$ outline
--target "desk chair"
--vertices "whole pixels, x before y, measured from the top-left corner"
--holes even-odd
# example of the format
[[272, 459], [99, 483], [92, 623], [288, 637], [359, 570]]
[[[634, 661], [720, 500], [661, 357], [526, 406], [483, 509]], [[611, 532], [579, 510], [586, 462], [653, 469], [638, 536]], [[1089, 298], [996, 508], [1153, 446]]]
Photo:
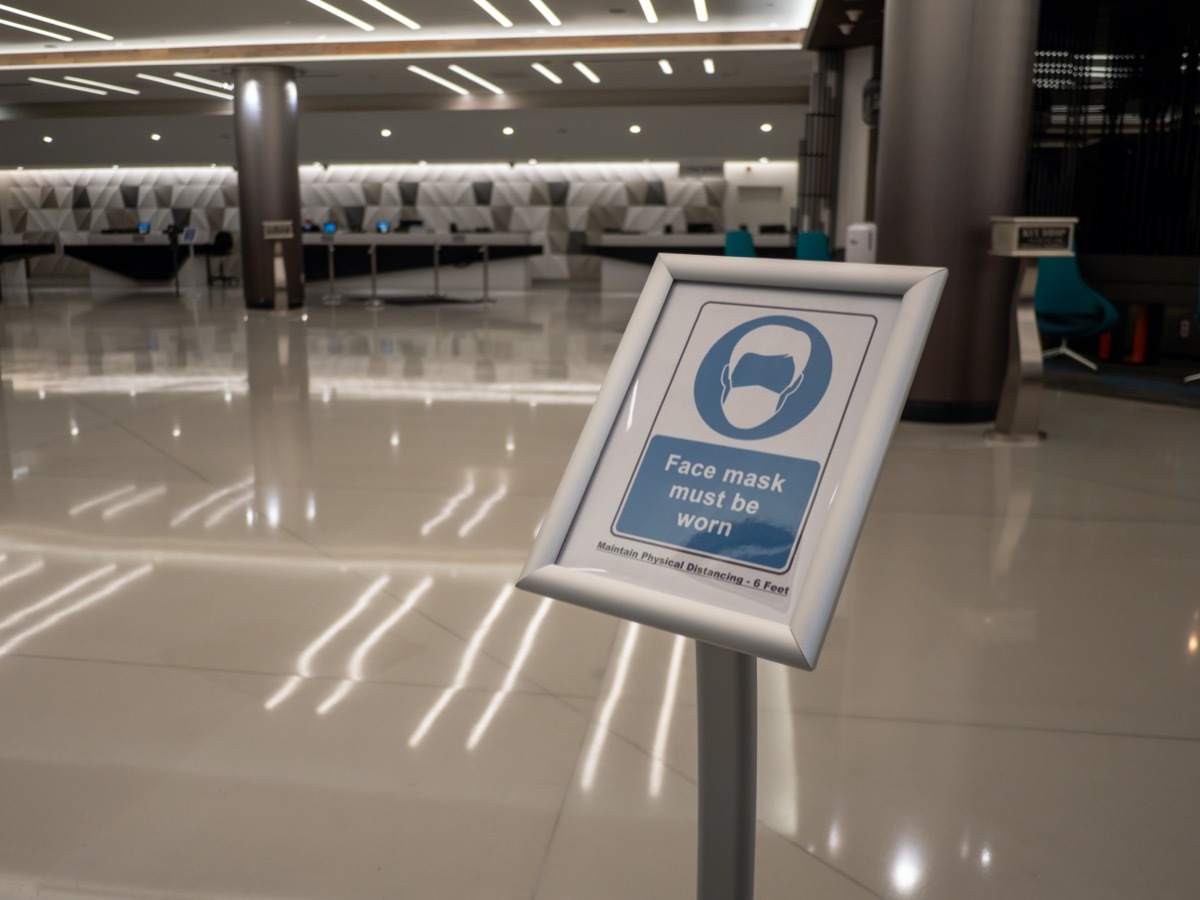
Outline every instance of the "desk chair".
[[1120, 319], [1117, 310], [1109, 301], [1085, 283], [1080, 274], [1076, 257], [1044, 257], [1038, 260], [1038, 277], [1034, 301], [1038, 327], [1043, 333], [1060, 338], [1060, 345], [1043, 353], [1043, 359], [1064, 356], [1094, 371], [1098, 371], [1098, 365], [1067, 346], [1068, 339], [1094, 336], [1113, 328]]
[[[223, 286], [233, 285], [237, 284], [237, 278], [225, 272], [225, 262], [232, 252], [234, 242], [231, 233], [224, 231], [220, 231], [215, 235], [212, 243], [207, 250], [206, 265], [207, 282], [210, 287], [217, 283]], [[218, 258], [218, 273], [214, 275], [211, 270], [211, 261], [214, 256]]]
[[757, 257], [752, 236], [749, 231], [744, 230], [726, 231], [725, 242], [725, 255], [735, 257]]
[[795, 243], [795, 258], [799, 260], [818, 261], [831, 261], [828, 238], [824, 232], [815, 231], [797, 233]]

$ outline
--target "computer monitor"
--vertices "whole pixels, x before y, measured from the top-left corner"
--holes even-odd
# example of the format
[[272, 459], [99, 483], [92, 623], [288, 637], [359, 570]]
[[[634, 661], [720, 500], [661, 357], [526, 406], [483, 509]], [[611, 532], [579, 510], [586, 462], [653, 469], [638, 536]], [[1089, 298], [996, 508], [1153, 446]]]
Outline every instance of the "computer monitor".
[[181, 238], [181, 243], [186, 244], [194, 244], [197, 238], [198, 230], [196, 227], [188, 227], [183, 230]]
[[337, 229], [336, 222], [328, 221], [323, 224], [323, 232], [327, 234], [332, 234], [336, 233]]
[[150, 232], [150, 223], [146, 222], [139, 222], [137, 228], [137, 233], [141, 235], [148, 235]]
[[391, 223], [387, 221], [381, 221], [376, 224], [376, 229], [378, 233], [383, 234], [389, 233], [391, 229]]

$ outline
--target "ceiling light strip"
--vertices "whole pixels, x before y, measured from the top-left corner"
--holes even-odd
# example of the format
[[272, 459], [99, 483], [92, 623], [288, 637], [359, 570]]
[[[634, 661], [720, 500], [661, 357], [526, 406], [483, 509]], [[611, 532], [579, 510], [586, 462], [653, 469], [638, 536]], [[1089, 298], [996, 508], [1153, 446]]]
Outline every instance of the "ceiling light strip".
[[202, 94], [219, 98], [225, 100], [233, 100], [232, 95], [170, 79], [142, 73], [137, 73], [138, 78]]
[[69, 81], [78, 84], [134, 95], [139, 95], [140, 91], [133, 89], [74, 76], [63, 76], [65, 81]]
[[107, 95], [107, 91], [93, 88], [80, 86], [36, 77], [29, 77], [29, 81], [40, 84], [73, 90], [90, 94], [103, 96]]
[[541, 0], [528, 0], [534, 7], [546, 20], [551, 26], [560, 26], [562, 23], [555, 13]]
[[450, 70], [500, 96], [505, 93], [502, 89], [485, 79], [456, 64], [449, 65]]
[[540, 63], [533, 63], [531, 67], [553, 83], [561, 85], [563, 82], [562, 78], [544, 65]]
[[513, 23], [509, 19], [487, 0], [474, 0], [475, 3], [503, 27], [508, 28], [513, 27]]
[[363, 0], [363, 2], [387, 16], [413, 30], [419, 30], [421, 26], [415, 21], [400, 13], [378, 0]]
[[647, 22], [655, 25], [658, 21], [657, 14], [650, 0], [639, 0], [640, 5]]
[[695, 11], [697, 20], [702, 23], [707, 22], [709, 17], [706, 0], [694, 0]]
[[183, 79], [214, 88], [223, 91], [232, 91], [234, 86], [231, 84], [201, 77], [181, 72], [174, 72], [173, 77]]
[[[60, 27], [103, 40], [110, 41], [114, 40], [113, 36], [109, 35], [65, 22], [2, 4], [0, 4], [0, 10], [16, 14], [31, 19]], [[72, 40], [70, 37], [65, 40]]]
[[593, 70], [584, 63], [579, 61], [577, 61], [572, 63], [573, 67], [587, 78], [591, 82], [594, 84], [600, 83], [600, 80]]
[[417, 66], [410, 65], [406, 68], [411, 72], [425, 78], [449, 89], [461, 95], [465, 96], [470, 95], [468, 91], [460, 86], [427, 70]]
[[715, 61], [711, 58], [705, 58], [703, 62], [704, 70], [707, 74], [715, 74]]
[[665, 59], [660, 59], [658, 62], [660, 68], [663, 74], [668, 75], [673, 74], [673, 69], [670, 62]]
[[333, 5], [322, 0], [306, 0], [311, 4], [332, 14], [367, 32], [371, 32], [375, 30], [373, 26], [368, 23]]
[[71, 43], [74, 39], [68, 36], [32, 26], [11, 21], [6, 19], [0, 18], [0, 25], [6, 26], [38, 34], [58, 40]]

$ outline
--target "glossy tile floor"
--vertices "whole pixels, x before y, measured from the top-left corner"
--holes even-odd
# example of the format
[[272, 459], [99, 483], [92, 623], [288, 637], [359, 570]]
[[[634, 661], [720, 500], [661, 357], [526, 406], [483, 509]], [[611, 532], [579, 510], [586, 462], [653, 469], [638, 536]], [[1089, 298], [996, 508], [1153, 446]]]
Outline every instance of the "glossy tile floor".
[[[180, 303], [167, 296], [93, 298], [70, 290], [35, 292], [29, 306], [4, 306], [0, 482], [0, 898], [693, 898], [696, 771], [693, 649], [683, 640], [515, 591], [511, 587], [634, 301], [548, 288], [483, 307], [311, 307], [306, 319], [244, 316], [233, 293]], [[761, 663], [758, 898], [1182, 898], [1200, 893], [1200, 412], [1051, 392], [1043, 416], [1050, 440], [1030, 450], [987, 446], [980, 427], [900, 426], [818, 671], [804, 674]]]

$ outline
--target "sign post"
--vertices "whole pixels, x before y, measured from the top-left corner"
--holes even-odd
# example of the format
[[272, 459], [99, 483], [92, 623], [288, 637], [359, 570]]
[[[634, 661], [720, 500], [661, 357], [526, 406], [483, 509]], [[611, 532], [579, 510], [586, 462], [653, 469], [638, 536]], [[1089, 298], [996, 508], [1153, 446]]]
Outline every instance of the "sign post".
[[755, 756], [755, 656], [810, 670], [818, 659], [889, 442], [910, 385], [947, 273], [942, 269], [675, 255], [659, 255], [523, 570], [519, 587], [696, 639], [699, 700], [700, 782], [699, 895], [702, 900], [749, 900], [753, 892]]

